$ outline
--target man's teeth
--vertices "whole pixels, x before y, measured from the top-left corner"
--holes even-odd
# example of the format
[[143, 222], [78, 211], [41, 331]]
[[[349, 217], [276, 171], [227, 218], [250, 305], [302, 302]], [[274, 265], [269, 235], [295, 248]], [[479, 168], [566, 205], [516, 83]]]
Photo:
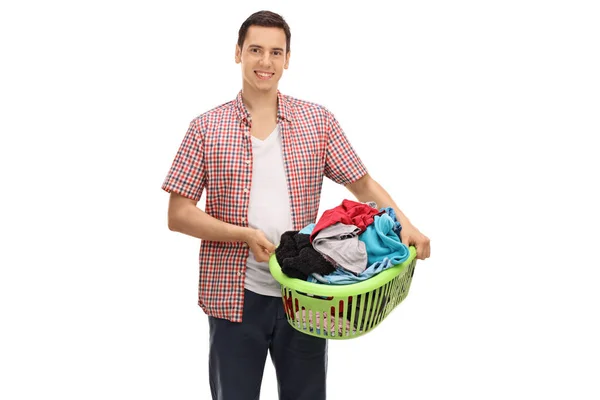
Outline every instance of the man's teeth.
[[269, 77], [273, 74], [271, 74], [256, 72], [258, 76], [259, 75], [261, 77]]

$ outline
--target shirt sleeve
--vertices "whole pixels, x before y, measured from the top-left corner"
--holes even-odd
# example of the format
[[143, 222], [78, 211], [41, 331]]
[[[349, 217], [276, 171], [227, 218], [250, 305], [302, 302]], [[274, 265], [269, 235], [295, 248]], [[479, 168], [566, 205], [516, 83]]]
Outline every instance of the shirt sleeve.
[[170, 193], [173, 192], [188, 198], [199, 201], [206, 184], [206, 170], [204, 160], [203, 143], [204, 139], [197, 119], [191, 122], [163, 184], [162, 189]]
[[329, 120], [329, 134], [327, 146], [325, 168], [324, 172], [327, 177], [338, 184], [347, 185], [357, 180], [367, 174], [367, 170], [345, 135], [339, 123], [332, 114], [328, 112], [327, 116]]

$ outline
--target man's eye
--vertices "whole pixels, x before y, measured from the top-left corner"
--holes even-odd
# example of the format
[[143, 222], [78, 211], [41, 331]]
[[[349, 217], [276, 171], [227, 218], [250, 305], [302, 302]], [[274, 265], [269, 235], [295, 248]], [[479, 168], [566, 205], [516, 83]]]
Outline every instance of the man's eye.
[[272, 53], [275, 55], [278, 56], [282, 54], [280, 51], [276, 51]]

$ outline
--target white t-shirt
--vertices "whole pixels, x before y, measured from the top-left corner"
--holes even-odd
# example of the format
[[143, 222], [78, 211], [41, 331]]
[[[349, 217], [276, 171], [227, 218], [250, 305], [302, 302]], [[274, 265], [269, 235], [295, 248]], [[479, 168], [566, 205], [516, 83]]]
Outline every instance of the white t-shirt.
[[[283, 161], [280, 127], [276, 126], [275, 130], [263, 141], [252, 136], [253, 166], [248, 215], [248, 223], [250, 227], [261, 230], [265, 235], [267, 239], [277, 246], [283, 233], [293, 228], [285, 169]], [[247, 260], [247, 267], [245, 279], [245, 288], [259, 294], [280, 297], [281, 293], [280, 284], [271, 276], [267, 262], [260, 263], [256, 261], [251, 250]]]

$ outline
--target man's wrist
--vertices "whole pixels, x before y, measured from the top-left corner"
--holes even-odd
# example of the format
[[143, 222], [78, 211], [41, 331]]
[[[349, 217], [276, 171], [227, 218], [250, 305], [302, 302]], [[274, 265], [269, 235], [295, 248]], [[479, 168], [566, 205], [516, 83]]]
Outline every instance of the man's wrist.
[[239, 229], [237, 235], [237, 241], [248, 243], [252, 234], [254, 230], [253, 228], [247, 227], [238, 227]]
[[402, 227], [407, 227], [411, 225], [412, 225], [410, 221], [399, 209], [395, 208], [395, 212], [397, 221], [401, 224]]

